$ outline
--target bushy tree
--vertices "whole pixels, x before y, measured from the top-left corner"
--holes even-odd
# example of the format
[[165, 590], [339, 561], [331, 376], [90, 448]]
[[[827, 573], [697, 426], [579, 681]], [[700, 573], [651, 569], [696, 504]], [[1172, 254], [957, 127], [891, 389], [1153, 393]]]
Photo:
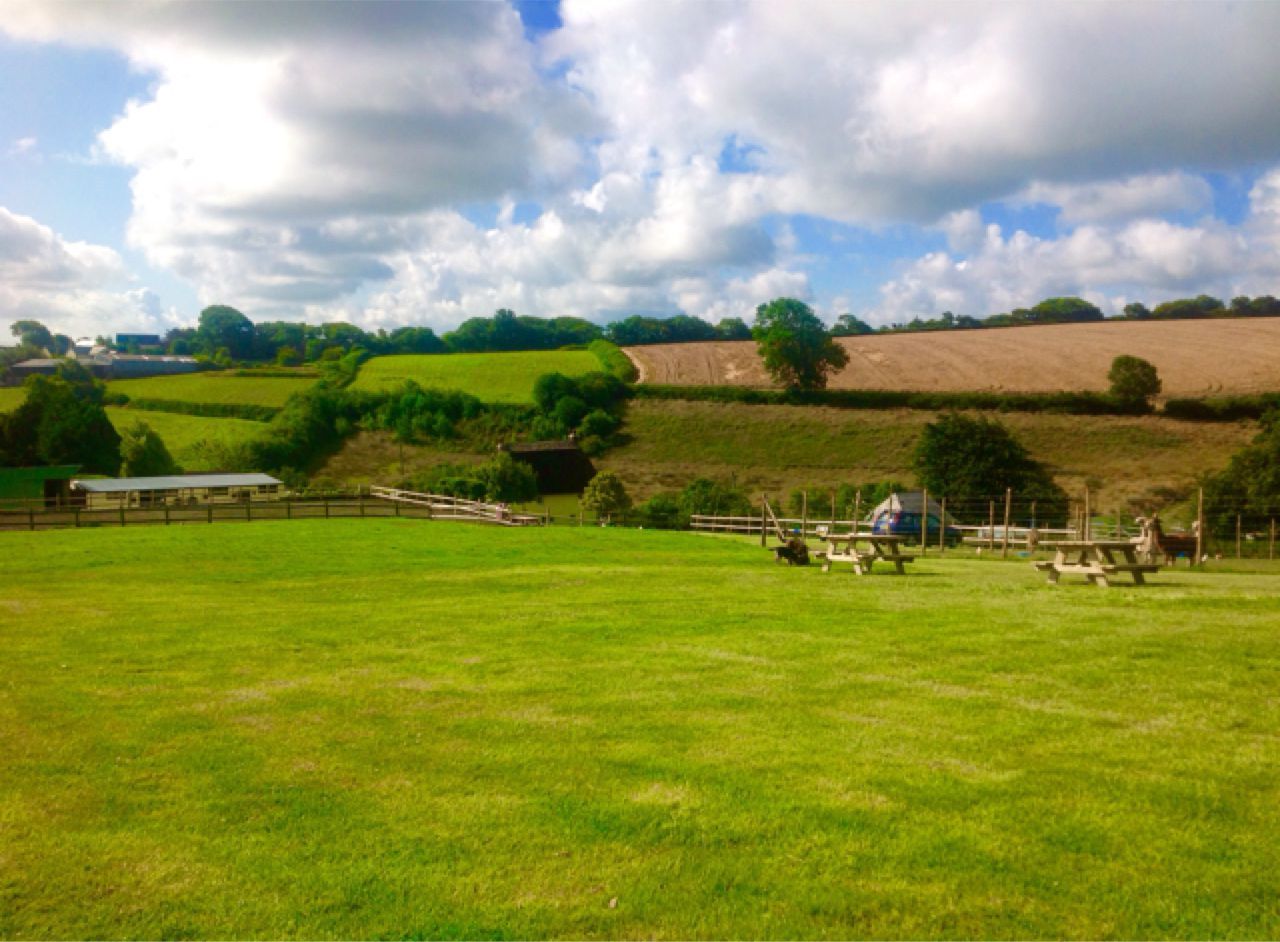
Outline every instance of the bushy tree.
[[201, 311], [198, 321], [197, 335], [208, 353], [212, 353], [216, 358], [224, 347], [229, 358], [247, 359], [254, 353], [255, 331], [253, 323], [242, 313], [234, 308], [223, 305], [212, 305]]
[[69, 378], [36, 376], [26, 380], [26, 399], [13, 413], [0, 418], [0, 465], [19, 466], [76, 464], [89, 473], [116, 475], [120, 466], [120, 438], [103, 409], [101, 384], [78, 381], [78, 374], [68, 369]]
[[750, 501], [745, 492], [731, 484], [722, 483], [706, 478], [697, 478], [689, 483], [680, 493], [677, 499], [681, 512], [688, 516], [697, 514], [706, 515], [748, 515], [754, 512]]
[[603, 471], [592, 478], [585, 489], [581, 501], [582, 507], [597, 514], [601, 518], [607, 519], [616, 514], [624, 513], [631, 508], [632, 502], [621, 480], [615, 472]]
[[839, 315], [830, 333], [834, 336], [853, 336], [870, 334], [874, 332], [874, 327], [849, 313]]
[[659, 494], [651, 497], [636, 508], [637, 513], [644, 526], [660, 529], [677, 529], [683, 526], [685, 522], [677, 496], [670, 494]]
[[933, 496], [949, 498], [956, 513], [963, 513], [963, 504], [1003, 498], [1006, 488], [1012, 489], [1016, 501], [1014, 511], [1020, 520], [1029, 518], [1030, 503], [1037, 502], [1037, 516], [1040, 520], [1064, 518], [1066, 511], [1066, 496], [1045, 467], [1033, 459], [1027, 451], [999, 421], [984, 417], [971, 417], [953, 411], [926, 425], [914, 455], [913, 466], [919, 481]]
[[771, 376], [789, 390], [808, 391], [825, 388], [829, 374], [848, 364], [848, 355], [830, 336], [822, 322], [805, 303], [794, 299], [780, 298], [758, 307], [752, 333], [765, 366]]
[[1150, 398], [1161, 391], [1162, 385], [1154, 365], [1142, 358], [1122, 354], [1113, 360], [1108, 375], [1111, 395], [1126, 402], [1149, 402]]
[[731, 341], [751, 339], [750, 327], [740, 318], [723, 318], [715, 327], [717, 339]]
[[532, 467], [525, 463], [514, 459], [507, 453], [503, 452], [476, 469], [475, 477], [483, 486], [484, 499], [488, 501], [521, 502], [534, 500], [538, 498], [537, 479]]
[[1209, 531], [1224, 536], [1234, 532], [1236, 514], [1240, 515], [1246, 529], [1262, 529], [1268, 526], [1270, 519], [1280, 517], [1280, 411], [1272, 410], [1263, 415], [1262, 430], [1249, 445], [1233, 456], [1226, 469], [1208, 479], [1205, 484], [1205, 511]]
[[159, 476], [177, 473], [179, 469], [159, 434], [142, 421], [135, 421], [122, 434], [120, 447], [122, 476], [131, 477]]
[[48, 328], [38, 321], [32, 320], [19, 320], [11, 324], [10, 331], [13, 336], [19, 338], [20, 344], [37, 348], [53, 350], [55, 343], [53, 335]]

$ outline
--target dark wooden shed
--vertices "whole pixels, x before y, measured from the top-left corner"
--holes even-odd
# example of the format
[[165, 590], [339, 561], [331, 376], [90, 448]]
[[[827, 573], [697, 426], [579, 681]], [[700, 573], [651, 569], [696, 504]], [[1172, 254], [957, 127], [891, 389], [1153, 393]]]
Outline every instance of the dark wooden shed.
[[596, 470], [589, 458], [583, 453], [576, 441], [567, 440], [532, 442], [500, 445], [499, 449], [509, 452], [513, 459], [524, 462], [534, 469], [540, 494], [581, 494], [590, 480], [595, 476]]

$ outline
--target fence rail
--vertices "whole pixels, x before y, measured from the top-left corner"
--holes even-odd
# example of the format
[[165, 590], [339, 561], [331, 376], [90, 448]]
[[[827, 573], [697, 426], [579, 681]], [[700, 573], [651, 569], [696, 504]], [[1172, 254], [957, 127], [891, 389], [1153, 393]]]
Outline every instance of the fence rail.
[[490, 523], [506, 526], [521, 526], [540, 525], [545, 522], [543, 516], [512, 512], [506, 505], [489, 503], [443, 495], [411, 491], [380, 486], [372, 486], [369, 490], [370, 496], [396, 504], [423, 508], [431, 519], [450, 519]]

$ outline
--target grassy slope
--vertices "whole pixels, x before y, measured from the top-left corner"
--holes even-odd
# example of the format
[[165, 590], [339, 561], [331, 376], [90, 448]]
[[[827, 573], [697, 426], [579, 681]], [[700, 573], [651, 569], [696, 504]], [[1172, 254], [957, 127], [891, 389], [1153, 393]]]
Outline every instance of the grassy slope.
[[601, 361], [588, 351], [530, 351], [526, 352], [434, 355], [404, 355], [377, 357], [363, 364], [353, 388], [374, 390], [393, 388], [410, 379], [425, 387], [462, 390], [487, 401], [510, 403], [530, 403], [534, 381], [543, 374], [553, 372], [575, 375], [602, 370]]
[[216, 470], [205, 466], [197, 445], [200, 441], [232, 442], [246, 440], [262, 433], [266, 427], [264, 423], [232, 418], [206, 417], [114, 407], [107, 407], [107, 415], [118, 431], [122, 431], [136, 421], [143, 421], [158, 433], [179, 465], [188, 472]]
[[371, 520], [0, 534], [8, 569], [0, 600], [6, 668], [0, 699], [0, 935], [7, 937], [1274, 937], [1280, 933], [1280, 754], [1275, 576], [1163, 572], [1146, 590], [1048, 586], [1024, 563], [927, 558], [905, 579], [773, 567], [757, 547], [709, 536], [602, 530], [505, 531], [422, 521]]
[[[633, 441], [597, 460], [598, 466], [618, 471], [637, 494], [681, 485], [699, 474], [733, 478], [748, 488], [776, 493], [794, 487], [897, 478], [909, 482], [911, 455], [923, 426], [936, 417], [933, 413], [911, 410], [844, 410], [813, 407], [639, 401], [629, 404], [625, 431]], [[1011, 413], [996, 416], [1041, 460], [1049, 463], [1062, 486], [1079, 492], [1088, 478], [1102, 509], [1161, 488], [1186, 489], [1200, 472], [1219, 469], [1257, 432], [1254, 423], [1192, 423], [1152, 417], [1093, 417]]]
[[283, 377], [243, 377], [225, 373], [203, 373], [108, 381], [108, 391], [124, 393], [133, 398], [241, 405], [281, 406], [292, 393], [305, 390], [316, 382], [315, 376]]
[[15, 410], [24, 401], [26, 394], [25, 388], [20, 387], [0, 387], [0, 415]]

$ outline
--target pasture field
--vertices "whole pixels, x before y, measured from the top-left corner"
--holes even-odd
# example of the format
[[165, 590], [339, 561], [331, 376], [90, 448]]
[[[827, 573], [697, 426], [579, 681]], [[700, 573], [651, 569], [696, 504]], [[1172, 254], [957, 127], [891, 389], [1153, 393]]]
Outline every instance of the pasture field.
[[[910, 484], [912, 454], [925, 424], [938, 418], [936, 413], [918, 410], [852, 410], [807, 406], [765, 406], [730, 403], [636, 400], [628, 404], [625, 432], [630, 442], [594, 460], [598, 467], [618, 471], [634, 496], [682, 486], [698, 475], [734, 480], [755, 492], [784, 493], [795, 487], [895, 479]], [[1098, 508], [1127, 508], [1129, 500], [1165, 491], [1187, 491], [1198, 475], [1224, 468], [1233, 453], [1251, 441], [1257, 430], [1256, 422], [1198, 423], [1158, 417], [1077, 416], [1028, 413], [995, 414], [1038, 460], [1045, 462], [1068, 493], [1082, 493], [1087, 479]]]
[[317, 382], [315, 375], [310, 373], [298, 376], [237, 376], [230, 372], [205, 372], [131, 379], [112, 380], [107, 383], [108, 391], [123, 393], [132, 398], [179, 401], [204, 404], [282, 406], [291, 394], [306, 390]]
[[0, 414], [2, 414], [16, 410], [25, 399], [27, 393], [23, 387], [0, 387]]
[[[1157, 367], [1166, 397], [1266, 393], [1280, 389], [1280, 362], [1273, 353], [1280, 345], [1280, 318], [1188, 321], [1126, 321], [839, 338], [851, 362], [828, 383], [832, 389], [878, 389], [924, 391], [1052, 392], [1062, 390], [1107, 390], [1107, 370], [1115, 356], [1125, 354], [1145, 358]], [[641, 382], [672, 384], [771, 386], [752, 340], [629, 347], [626, 351], [641, 372]]]
[[108, 406], [106, 410], [112, 425], [121, 433], [136, 421], [143, 421], [158, 433], [176, 462], [187, 472], [195, 472], [221, 469], [205, 466], [206, 457], [200, 453], [199, 443], [203, 441], [226, 443], [246, 441], [263, 433], [266, 427], [265, 423], [233, 418], [197, 416]]
[[352, 388], [374, 391], [392, 389], [410, 379], [425, 388], [461, 390], [488, 402], [525, 404], [531, 403], [534, 382], [545, 373], [558, 372], [568, 375], [578, 375], [603, 370], [600, 360], [587, 350], [420, 355], [393, 355], [373, 358], [362, 365]]
[[589, 528], [502, 529], [413, 520], [369, 519], [2, 534], [0, 737], [0, 937], [933, 938], [1273, 938], [1280, 934], [1280, 699], [1280, 604], [1274, 571], [1162, 572], [1145, 588], [1050, 587], [1028, 566], [957, 555], [919, 560], [906, 578], [778, 567], [750, 543], [705, 535]]

